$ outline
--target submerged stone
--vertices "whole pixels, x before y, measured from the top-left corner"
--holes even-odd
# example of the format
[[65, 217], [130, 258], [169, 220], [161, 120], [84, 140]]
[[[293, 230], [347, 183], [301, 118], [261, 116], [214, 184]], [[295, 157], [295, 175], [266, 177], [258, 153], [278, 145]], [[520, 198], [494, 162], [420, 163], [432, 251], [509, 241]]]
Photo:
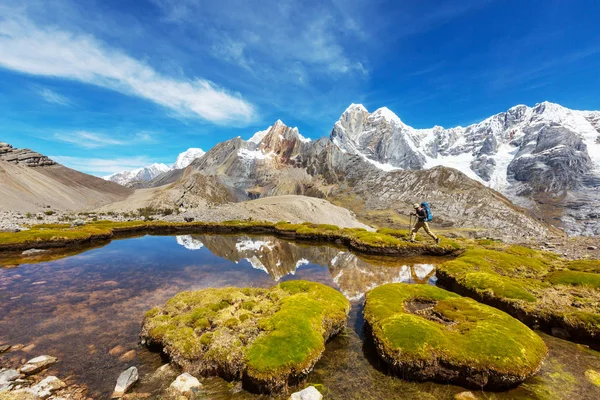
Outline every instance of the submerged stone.
[[538, 371], [547, 353], [547, 349], [541, 338], [522, 323], [503, 312], [475, 301], [429, 285], [387, 284], [374, 289], [367, 294], [364, 312], [366, 322], [379, 355], [388, 365], [393, 373], [412, 380], [432, 380], [457, 384], [475, 389], [505, 389], [520, 383]]
[[285, 391], [290, 383], [296, 383], [310, 372], [325, 350], [325, 342], [345, 328], [350, 303], [343, 295], [334, 289], [319, 283], [303, 281], [289, 281], [268, 289], [244, 288], [207, 289], [195, 292], [181, 292], [168, 301], [164, 307], [152, 309], [147, 313], [143, 324], [141, 336], [150, 346], [158, 346], [183, 370], [194, 375], [219, 375], [228, 379], [240, 379], [246, 389], [264, 392]]
[[183, 394], [190, 393], [201, 388], [201, 384], [197, 378], [188, 373], [184, 373], [180, 375], [171, 383], [170, 388], [173, 390]]

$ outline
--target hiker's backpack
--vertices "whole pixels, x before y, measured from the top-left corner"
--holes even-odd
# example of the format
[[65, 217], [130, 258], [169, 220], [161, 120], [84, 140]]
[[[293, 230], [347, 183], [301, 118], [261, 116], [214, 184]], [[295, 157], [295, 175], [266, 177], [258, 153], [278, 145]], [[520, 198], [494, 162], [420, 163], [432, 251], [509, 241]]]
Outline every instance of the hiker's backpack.
[[432, 221], [433, 217], [430, 207], [428, 202], [423, 202], [422, 201], [421, 206], [426, 212], [426, 214], [425, 221], [429, 222]]

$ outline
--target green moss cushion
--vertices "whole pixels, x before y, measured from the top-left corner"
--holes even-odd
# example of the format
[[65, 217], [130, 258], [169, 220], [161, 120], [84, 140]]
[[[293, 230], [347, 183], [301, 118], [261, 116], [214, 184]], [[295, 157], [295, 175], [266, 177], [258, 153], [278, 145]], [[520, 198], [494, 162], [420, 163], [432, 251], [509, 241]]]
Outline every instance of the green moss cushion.
[[571, 339], [597, 346], [600, 334], [600, 260], [565, 261], [554, 255], [518, 246], [503, 246], [497, 245], [496, 248], [471, 247], [454, 260], [444, 263], [437, 268], [438, 285], [482, 302], [502, 309], [530, 326], [536, 326], [550, 333], [554, 332], [554, 328], [561, 328], [557, 331], [569, 335]]
[[429, 285], [403, 284], [387, 284], [372, 290], [366, 296], [364, 314], [378, 353], [394, 373], [409, 379], [420, 380], [432, 380], [455, 383], [472, 388], [501, 389], [516, 385], [538, 371], [547, 353], [547, 349], [542, 339], [522, 323], [503, 312], [475, 301]]
[[242, 379], [247, 388], [267, 392], [279, 391], [308, 374], [323, 353], [326, 341], [344, 328], [349, 310], [349, 303], [345, 297], [334, 289], [319, 283], [303, 281], [289, 281], [268, 289], [244, 288], [207, 289], [194, 292], [183, 292], [176, 295], [162, 307], [153, 309], [148, 312], [143, 324], [141, 337], [150, 345], [159, 345], [171, 359], [185, 370], [194, 374], [215, 374], [230, 378]]

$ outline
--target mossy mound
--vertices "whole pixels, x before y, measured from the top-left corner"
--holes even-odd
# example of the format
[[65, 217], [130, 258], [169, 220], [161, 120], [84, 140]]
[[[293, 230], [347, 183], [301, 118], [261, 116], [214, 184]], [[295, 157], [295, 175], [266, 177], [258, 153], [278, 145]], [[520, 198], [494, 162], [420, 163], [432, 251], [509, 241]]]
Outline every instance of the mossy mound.
[[572, 339], [586, 343], [597, 344], [600, 336], [600, 285], [599, 260], [579, 261], [565, 261], [552, 254], [517, 246], [503, 246], [499, 245], [494, 248], [471, 247], [455, 259], [439, 266], [437, 270], [438, 284], [453, 291], [504, 310], [528, 325], [538, 327], [552, 334], [553, 328], [560, 328], [560, 332], [566, 332]]
[[504, 389], [520, 383], [538, 371], [547, 353], [547, 349], [542, 339], [522, 323], [503, 312], [475, 301], [429, 285], [405, 284], [385, 284], [367, 293], [364, 314], [378, 353], [396, 375], [414, 380], [431, 380], [453, 383], [475, 389]]
[[200, 291], [178, 293], [162, 307], [154, 308], [147, 313], [143, 324], [141, 337], [150, 345], [158, 345], [173, 361], [192, 374], [219, 375], [228, 379], [241, 379], [247, 389], [264, 392], [275, 392], [287, 389], [288, 384], [296, 383], [308, 374], [323, 353], [326, 341], [344, 329], [350, 305], [344, 296], [332, 288], [319, 283], [303, 281], [289, 281], [268, 289], [242, 288], [206, 289]]

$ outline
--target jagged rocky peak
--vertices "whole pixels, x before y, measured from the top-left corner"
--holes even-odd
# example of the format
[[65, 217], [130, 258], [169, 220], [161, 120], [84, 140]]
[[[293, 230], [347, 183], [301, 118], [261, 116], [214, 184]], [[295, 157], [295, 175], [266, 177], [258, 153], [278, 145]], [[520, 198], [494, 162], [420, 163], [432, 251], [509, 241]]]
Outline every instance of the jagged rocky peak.
[[364, 106], [351, 105], [335, 124], [330, 136], [331, 140], [345, 152], [362, 155], [368, 160], [374, 161], [384, 166], [388, 165], [394, 167], [406, 169], [420, 169], [424, 166], [426, 159], [417, 149], [416, 142], [420, 139], [414, 134], [414, 130], [403, 123], [399, 117], [386, 107], [380, 108], [371, 114]]
[[55, 165], [58, 164], [46, 156], [28, 149], [17, 149], [8, 143], [0, 142], [0, 161], [4, 161], [29, 167], [38, 167]]

